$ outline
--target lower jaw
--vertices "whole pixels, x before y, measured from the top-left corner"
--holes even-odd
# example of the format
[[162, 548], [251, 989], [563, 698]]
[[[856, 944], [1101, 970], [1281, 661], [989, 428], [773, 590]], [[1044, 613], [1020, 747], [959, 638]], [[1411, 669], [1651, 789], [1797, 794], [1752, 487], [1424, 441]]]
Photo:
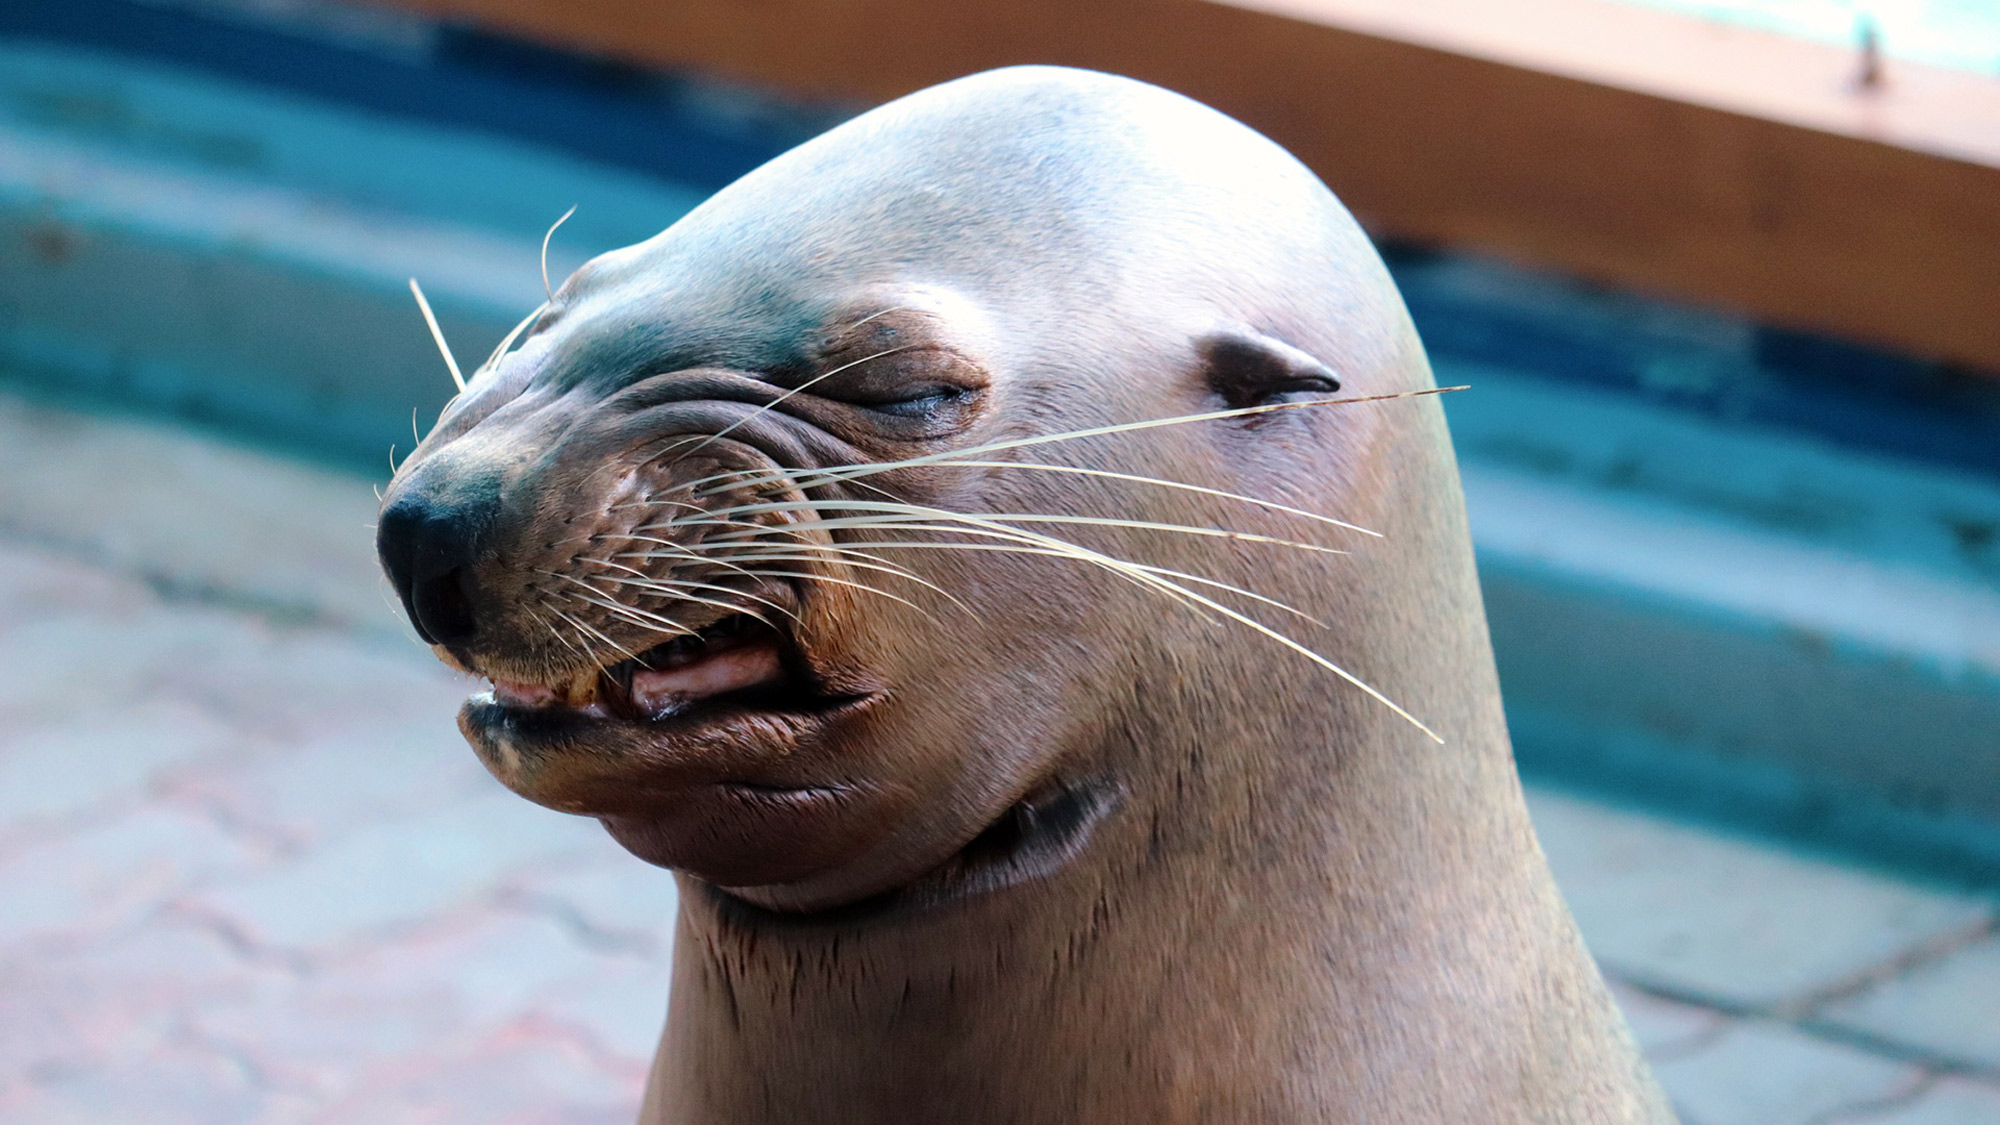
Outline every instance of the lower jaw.
[[[829, 874], [831, 867], [800, 881], [771, 884], [734, 883], [689, 871], [706, 884], [702, 889], [715, 905], [741, 922], [791, 925], [846, 924], [932, 910], [1054, 875], [1086, 850], [1098, 826], [1119, 807], [1121, 791], [1111, 783], [1069, 781], [1046, 784], [1014, 804], [946, 860], [898, 872], [892, 869], [866, 876], [850, 871], [845, 878]], [[631, 850], [631, 846], [614, 826], [611, 834]]]
[[[818, 711], [754, 711], [737, 724], [640, 721], [527, 716], [474, 696], [461, 716], [461, 727], [495, 776], [519, 795], [546, 806], [599, 819], [618, 843], [646, 863], [686, 872], [748, 909], [799, 917], [816, 913], [925, 908], [1050, 875], [1084, 848], [1098, 823], [1118, 804], [1119, 788], [1104, 782], [1050, 781], [1016, 802], [941, 862], [912, 858], [927, 849], [911, 843], [902, 862], [876, 847], [911, 811], [913, 794], [852, 782], [816, 783], [799, 775], [805, 763], [838, 756], [820, 753], [831, 724], [869, 708], [873, 695], [826, 702]], [[524, 720], [543, 728], [528, 742], [513, 742], [507, 728]]]
[[599, 818], [615, 841], [638, 858], [654, 865], [683, 871], [713, 885], [735, 888], [778, 886], [808, 882], [821, 873], [848, 865], [878, 839], [883, 818], [867, 814], [871, 793], [851, 788], [821, 787], [778, 788], [723, 782], [697, 787], [672, 807], [637, 815], [612, 815]]

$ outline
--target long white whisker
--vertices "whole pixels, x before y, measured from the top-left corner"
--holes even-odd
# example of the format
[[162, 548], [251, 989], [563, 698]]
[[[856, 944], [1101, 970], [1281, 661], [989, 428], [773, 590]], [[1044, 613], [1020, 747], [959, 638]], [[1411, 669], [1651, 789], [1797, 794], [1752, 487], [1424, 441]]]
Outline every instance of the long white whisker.
[[[915, 603], [873, 585], [823, 574], [813, 574], [805, 577], [808, 581], [821, 582], [868, 591], [904, 605], [934, 620], [934, 616]], [[800, 577], [795, 574], [783, 571], [754, 571], [754, 573], [771, 577]]]
[[485, 361], [475, 370], [474, 377], [495, 366], [513, 345], [523, 331], [539, 317], [548, 305], [539, 305], [529, 313], [508, 332]]
[[[1049, 549], [1050, 553], [1095, 563], [1114, 573], [1131, 577], [1135, 581], [1171, 593], [1248, 627], [1315, 662], [1369, 695], [1440, 744], [1443, 739], [1395, 702], [1354, 674], [1282, 633], [1214, 599], [1180, 586], [1161, 573], [1161, 569], [1114, 558], [1062, 540], [1039, 535], [961, 514], [938, 513], [974, 523], [990, 522], [996, 525], [991, 529], [1003, 536], [1011, 532], [1025, 537]], [[1262, 596], [1238, 589], [1238, 593], [1257, 598]], [[1198, 582], [1214, 581], [1183, 575]]]
[[[806, 535], [810, 525], [772, 524], [722, 518], [705, 518], [697, 520], [677, 520], [673, 527], [721, 526], [741, 529], [754, 534], [732, 537], [722, 543], [725, 548], [754, 544], [769, 547], [818, 552], [815, 556], [795, 556], [800, 559], [836, 554], [848, 565], [887, 572], [924, 585], [947, 597], [952, 596], [914, 573], [887, 564], [887, 560], [849, 550], [842, 544], [816, 542]], [[710, 538], [696, 541], [692, 544], [631, 533], [626, 538], [631, 541], [658, 544], [667, 548], [667, 552], [622, 553], [611, 558], [646, 558], [677, 557], [729, 566], [735, 554], [719, 554], [701, 549], [718, 540]], [[857, 557], [867, 563], [856, 562]]]
[[[849, 362], [806, 380], [798, 386], [784, 391], [769, 402], [714, 434], [704, 436], [686, 453], [681, 455], [682, 459], [699, 452], [709, 444], [724, 437], [738, 428], [753, 421], [783, 402], [816, 384], [857, 366], [902, 351], [908, 350], [915, 345], [898, 345]], [[659, 453], [663, 456], [674, 447], [670, 446]]]
[[459, 392], [464, 393], [467, 384], [443, 334], [440, 326], [416, 279], [412, 276], [408, 283], [438, 349]]
[[895, 312], [904, 310], [912, 306], [904, 305], [896, 305], [879, 310], [864, 317], [846, 326], [844, 331], [851, 331], [885, 315]]
[[[753, 535], [732, 538], [724, 543], [725, 547], [755, 543], [766, 535], [782, 537], [782, 545], [788, 549], [804, 549], [820, 552], [814, 556], [791, 556], [800, 561], [837, 554], [846, 565], [891, 573], [926, 586], [950, 599], [949, 593], [911, 572], [886, 564], [886, 560], [846, 550], [841, 545], [816, 543], [804, 534], [805, 527], [785, 524], [770, 524], [726, 519], [676, 520], [660, 525], [646, 525], [625, 536], [628, 541], [657, 544], [669, 549], [663, 552], [640, 552], [620, 553], [609, 558], [651, 558], [679, 557], [693, 561], [731, 567], [734, 554], [722, 554], [701, 550], [713, 541], [706, 539], [687, 544], [672, 540], [638, 534], [637, 531], [704, 526], [724, 526], [747, 530]], [[867, 563], [855, 562], [855, 558], [866, 559]], [[707, 509], [691, 506], [704, 514]]]
[[[729, 565], [746, 575], [759, 577], [788, 578], [809, 582], [825, 582], [874, 590], [886, 597], [920, 608], [900, 597], [874, 586], [811, 571], [785, 571], [751, 570], [733, 564], [738, 561], [759, 562], [836, 562], [841, 566], [890, 574], [929, 589], [969, 613], [974, 613], [964, 602], [941, 587], [906, 569], [882, 562], [864, 561], [874, 557], [837, 546], [811, 545], [812, 553], [784, 553], [776, 549], [796, 544], [763, 544], [747, 540], [743, 546], [729, 555]], [[618, 557], [655, 557], [639, 554]]]
[[[1344, 555], [1350, 553], [1343, 550], [1258, 534], [1151, 521], [1061, 514], [1022, 513], [996, 513], [971, 516], [942, 509], [882, 501], [850, 500], [801, 500], [760, 502], [715, 509], [718, 515], [735, 515], [798, 511], [904, 512], [930, 519], [978, 518], [997, 522], [1063, 524], [1125, 528], [1168, 532], [1284, 546], [1317, 553]], [[816, 526], [831, 527], [844, 526], [839, 517], [819, 520]], [[742, 533], [726, 533], [716, 538], [725, 539]], [[684, 521], [683, 526], [699, 521]]]
[[[570, 593], [573, 597], [606, 610], [634, 625], [649, 631], [678, 635], [691, 634], [693, 630], [662, 616], [624, 604], [597, 587], [565, 575], [542, 571], [546, 574], [573, 582], [589, 592], [584, 594]], [[630, 650], [620, 649], [631, 656]]]
[[545, 629], [560, 643], [580, 659], [588, 663], [595, 663], [586, 652], [580, 649], [549, 622], [539, 613], [530, 608], [529, 616], [538, 625]]
[[[868, 463], [815, 470], [788, 470], [748, 469], [716, 474], [687, 483], [687, 487], [696, 488], [720, 481], [788, 483], [803, 490], [848, 479], [922, 465], [946, 463], [990, 453], [1086, 438], [1197, 422], [1254, 416], [1284, 410], [1363, 403], [1433, 395], [1470, 389], [1462, 385], [1374, 395], [1297, 401], [1128, 422], [987, 443], [956, 450], [947, 450], [891, 462]], [[1379, 538], [1381, 533], [1358, 528]]]
[[553, 302], [553, 295], [549, 277], [547, 260], [550, 243], [556, 230], [576, 212], [578, 205], [572, 205], [547, 231], [541, 245], [540, 262], [541, 275], [549, 302]]
[[[947, 598], [958, 600], [941, 588], [910, 571], [861, 552], [850, 551], [843, 545], [825, 545], [798, 540], [765, 543], [751, 538], [734, 544], [728, 554], [698, 554], [699, 560], [726, 566], [747, 576], [784, 577], [818, 580], [824, 576], [802, 572], [793, 572], [781, 575], [772, 572], [750, 571], [735, 564], [739, 561], [828, 561], [830, 556], [845, 566], [891, 574], [924, 586]], [[620, 553], [610, 557], [644, 559], [688, 557], [678, 552], [642, 552]], [[643, 572], [627, 567], [633, 573], [645, 577]]]
[[636, 578], [623, 578], [613, 575], [604, 575], [604, 581], [641, 588], [657, 593], [738, 613], [743, 613], [770, 624], [759, 612], [724, 600], [707, 598], [686, 592], [690, 589], [703, 589], [731, 595], [760, 603], [797, 621], [797, 614], [776, 602], [732, 587], [680, 578], [665, 580], [655, 579], [635, 570]]
[[[1118, 559], [1062, 539], [1016, 527], [1001, 521], [1007, 517], [977, 516], [918, 506], [896, 504], [880, 506], [889, 510], [891, 515], [825, 518], [815, 521], [815, 526], [831, 529], [858, 528], [887, 528], [1000, 538], [1013, 542], [1028, 542], [1055, 549], [1054, 553], [1108, 565], [1175, 575], [1232, 590], [1254, 600], [1264, 601], [1308, 620], [1315, 620], [1288, 605], [1226, 583]], [[740, 540], [740, 533], [727, 533], [714, 539]], [[946, 526], [918, 523], [917, 520], [943, 520]]]
[[731, 566], [727, 561], [695, 550], [684, 544], [661, 538], [634, 534], [623, 537], [630, 541], [658, 545], [665, 550], [654, 552], [622, 552], [616, 555], [604, 556], [592, 556], [592, 560], [617, 567], [639, 577], [646, 578], [654, 577], [634, 568], [617, 563], [611, 560], [630, 557], [649, 558], [676, 557], [695, 563], [711, 563], [725, 567]]
[[[559, 618], [579, 630], [580, 633], [588, 633], [604, 643], [608, 647], [623, 654], [629, 659], [637, 659], [637, 655], [609, 638], [604, 634], [588, 624], [552, 606], [546, 607]], [[567, 596], [565, 593], [558, 596]]]
[[1186, 581], [1232, 593], [1279, 610], [1321, 627], [1324, 623], [1283, 601], [1219, 580], [1171, 569], [1090, 553], [1080, 554], [1075, 550], [1059, 550], [1043, 545], [1045, 537], [1016, 537], [997, 532], [946, 526], [886, 524], [894, 529], [945, 534], [969, 535], [1009, 542], [1028, 542], [1030, 546], [1009, 546], [992, 543], [942, 542], [921, 540], [869, 541], [857, 545], [868, 549], [902, 549], [964, 550], [1049, 556], [1089, 562], [1102, 567], [1106, 560], [1116, 561], [1118, 567], [1105, 567], [1123, 573], [1124, 568], [1165, 578]]
[[[1083, 549], [1083, 557], [1122, 565], [1106, 567], [1114, 573], [1126, 573], [1126, 567], [1139, 570], [1161, 588], [1166, 589], [1258, 632], [1320, 665], [1375, 699], [1440, 745], [1444, 741], [1438, 734], [1371, 685], [1327, 658], [1272, 628], [1211, 598], [1178, 586], [1160, 575], [1158, 569], [1114, 559]], [[1076, 546], [1053, 539], [1051, 545]]]
[[953, 461], [954, 466], [1053, 472], [1146, 484], [1228, 499], [1346, 529], [1379, 536], [1378, 532], [1346, 521], [1277, 502], [1238, 493], [1166, 479], [1106, 470], [1032, 462], [998, 461]]

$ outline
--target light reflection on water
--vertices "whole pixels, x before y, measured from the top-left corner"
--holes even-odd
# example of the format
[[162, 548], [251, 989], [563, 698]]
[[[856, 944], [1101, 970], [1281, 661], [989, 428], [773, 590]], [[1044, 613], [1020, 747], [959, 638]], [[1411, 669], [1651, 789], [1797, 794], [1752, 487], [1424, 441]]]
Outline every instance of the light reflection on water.
[[1634, 3], [1840, 44], [1855, 44], [1859, 22], [1865, 13], [1872, 18], [1878, 30], [1880, 46], [1888, 57], [2000, 76], [2000, 0], [1624, 0]]

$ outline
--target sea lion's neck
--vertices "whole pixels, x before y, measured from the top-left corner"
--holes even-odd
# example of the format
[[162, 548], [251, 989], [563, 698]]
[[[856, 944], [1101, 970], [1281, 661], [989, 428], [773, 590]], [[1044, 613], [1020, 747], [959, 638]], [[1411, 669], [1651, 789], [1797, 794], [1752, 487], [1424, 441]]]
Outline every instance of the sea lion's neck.
[[[761, 914], [691, 883], [684, 894], [669, 1026], [648, 1094], [647, 1122], [1237, 1122], [1352, 1120], [1652, 1120], [1664, 1114], [1535, 847], [1513, 770], [1454, 488], [1430, 488], [1452, 502], [1394, 550], [1407, 556], [1356, 581], [1341, 609], [1385, 687], [1447, 736], [1440, 748], [1372, 700], [1322, 679], [1272, 676], [1270, 654], [1230, 645], [1210, 654], [1237, 692], [1223, 708], [1202, 692], [1158, 684], [1127, 709], [1070, 783], [1110, 802], [1079, 850], [1037, 877], [939, 902], [893, 902], [820, 920]], [[1422, 636], [1408, 625], [1410, 596], [1440, 608]], [[1405, 574], [1436, 586], [1415, 592]]]
[[1525, 822], [1499, 802], [1470, 805], [1446, 793], [1372, 804], [1340, 799], [1338, 778], [1268, 787], [1226, 784], [1203, 748], [1181, 745], [1173, 792], [1133, 793], [1097, 826], [1087, 854], [1046, 877], [950, 902], [819, 921], [775, 918], [690, 885], [683, 899], [669, 1027], [649, 1095], [649, 1122], [1079, 1122], [1386, 1120], [1621, 1120], [1603, 1111], [1603, 1074], [1636, 1073], [1632, 1060], [1603, 1057], [1619, 1040], [1615, 1017], [1526, 836]]

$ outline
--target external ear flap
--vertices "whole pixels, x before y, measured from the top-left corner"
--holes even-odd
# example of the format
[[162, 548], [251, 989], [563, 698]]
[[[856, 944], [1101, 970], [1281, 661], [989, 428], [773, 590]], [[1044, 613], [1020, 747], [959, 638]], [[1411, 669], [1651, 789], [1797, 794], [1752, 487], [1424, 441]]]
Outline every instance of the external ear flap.
[[1340, 390], [1340, 381], [1331, 369], [1307, 353], [1270, 336], [1244, 328], [1225, 328], [1203, 336], [1196, 343], [1204, 364], [1208, 386], [1233, 410], [1263, 405], [1287, 394], [1305, 392], [1326, 395]]

